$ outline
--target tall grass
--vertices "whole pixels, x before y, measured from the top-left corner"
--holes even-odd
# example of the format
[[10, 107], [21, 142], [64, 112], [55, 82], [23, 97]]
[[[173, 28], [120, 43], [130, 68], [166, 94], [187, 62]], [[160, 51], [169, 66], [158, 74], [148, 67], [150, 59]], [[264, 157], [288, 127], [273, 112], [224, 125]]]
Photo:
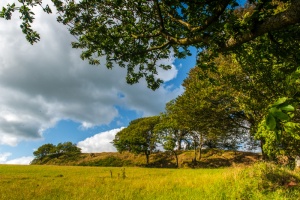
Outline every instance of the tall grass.
[[288, 184], [292, 181], [299, 184], [300, 176], [296, 173], [285, 169], [279, 168], [271, 164], [261, 163], [251, 167], [243, 168], [203, 169], [170, 169], [136, 168], [122, 168], [81, 167], [61, 166], [20, 166], [0, 165], [0, 199], [52, 199], [120, 199], [132, 199], [141, 200], [146, 199], [177, 200], [182, 199], [186, 200], [199, 199], [279, 199], [300, 199], [300, 189], [299, 185], [291, 187]]

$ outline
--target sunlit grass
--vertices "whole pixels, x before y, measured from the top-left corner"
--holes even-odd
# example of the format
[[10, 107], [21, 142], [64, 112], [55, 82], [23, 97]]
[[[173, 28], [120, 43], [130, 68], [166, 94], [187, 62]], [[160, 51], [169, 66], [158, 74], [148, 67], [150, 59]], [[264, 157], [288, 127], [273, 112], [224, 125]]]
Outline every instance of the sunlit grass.
[[[143, 199], [159, 199], [164, 200], [185, 199], [259, 199], [300, 199], [299, 185], [289, 188], [284, 185], [288, 180], [281, 184], [281, 178], [290, 179], [296, 181], [300, 180], [299, 174], [292, 172], [283, 170], [281, 171], [272, 165], [266, 167], [266, 164], [258, 164], [253, 167], [243, 168], [201, 169], [166, 169], [144, 168], [125, 168], [125, 173], [126, 177], [123, 179], [122, 168], [117, 168], [56, 166], [20, 166], [0, 165], [0, 199], [85, 199]], [[266, 171], [271, 167], [273, 167], [270, 173]]]

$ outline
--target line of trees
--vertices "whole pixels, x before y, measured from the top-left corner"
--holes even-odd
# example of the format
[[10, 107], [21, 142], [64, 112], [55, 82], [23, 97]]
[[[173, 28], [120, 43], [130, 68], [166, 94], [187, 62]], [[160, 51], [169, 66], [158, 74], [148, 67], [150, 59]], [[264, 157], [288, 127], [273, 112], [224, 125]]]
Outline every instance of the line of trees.
[[189, 77], [184, 81], [183, 85], [186, 90], [182, 95], [167, 103], [165, 111], [158, 116], [147, 117], [138, 119], [131, 122], [128, 127], [117, 133], [113, 143], [119, 152], [128, 151], [135, 153], [145, 153], [147, 164], [149, 164], [149, 154], [155, 150], [159, 143], [165, 150], [173, 153], [178, 167], [178, 151], [185, 149], [194, 149], [194, 161], [201, 159], [203, 148], [215, 148], [231, 150], [237, 150], [240, 144], [248, 140], [252, 136], [247, 137], [248, 128], [245, 122], [245, 115], [239, 108], [229, 88], [223, 85], [216, 84], [212, 84], [210, 79], [200, 80], [199, 76], [202, 71], [200, 68], [196, 67], [189, 72]]
[[[196, 150], [198, 150], [198, 159], [201, 159], [201, 150], [205, 147], [213, 147], [227, 149], [237, 149], [238, 145], [250, 141], [250, 146], [260, 145], [264, 159], [275, 160], [281, 156], [286, 156], [291, 160], [300, 154], [300, 122], [299, 101], [300, 95], [299, 91], [300, 65], [300, 26], [295, 26], [282, 31], [267, 34], [243, 45], [244, 49], [227, 54], [219, 54], [204, 66], [197, 66], [191, 70], [187, 78], [182, 84], [185, 89], [184, 93], [167, 104], [165, 112], [160, 115], [157, 123], [152, 130], [138, 133], [153, 138], [152, 147], [157, 143], [161, 143], [165, 149], [173, 152], [177, 160], [176, 150], [181, 150], [183, 143], [186, 147], [195, 149], [195, 161], [196, 159]], [[131, 128], [131, 124], [122, 132], [118, 133], [114, 143], [118, 150], [118, 138], [127, 137], [122, 133]], [[145, 120], [149, 118], [143, 118], [139, 121]], [[130, 140], [133, 144], [136, 140]]]
[[63, 142], [65, 143], [60, 143], [56, 145], [50, 143], [40, 146], [37, 150], [33, 152], [34, 157], [35, 155], [35, 160], [39, 160], [42, 159], [47, 156], [58, 157], [62, 155], [66, 155], [70, 156], [79, 154], [81, 153], [81, 149], [71, 142]]

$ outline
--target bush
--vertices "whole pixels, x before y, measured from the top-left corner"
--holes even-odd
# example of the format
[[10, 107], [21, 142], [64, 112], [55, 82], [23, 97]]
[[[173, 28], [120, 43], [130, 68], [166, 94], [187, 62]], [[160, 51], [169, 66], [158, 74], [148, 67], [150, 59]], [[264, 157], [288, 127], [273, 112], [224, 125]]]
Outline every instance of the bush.
[[120, 158], [113, 156], [107, 156], [109, 157], [100, 160], [85, 162], [80, 163], [79, 165], [82, 166], [97, 166], [110, 167], [114, 167], [131, 166], [132, 165], [131, 161], [127, 160], [124, 160]]

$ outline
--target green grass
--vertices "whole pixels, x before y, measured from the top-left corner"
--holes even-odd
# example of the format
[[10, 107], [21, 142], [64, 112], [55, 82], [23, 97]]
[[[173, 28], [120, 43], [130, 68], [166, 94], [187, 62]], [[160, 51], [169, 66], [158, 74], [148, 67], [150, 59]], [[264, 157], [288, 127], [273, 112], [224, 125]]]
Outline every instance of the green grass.
[[[144, 168], [125, 168], [126, 177], [124, 180], [122, 177], [122, 171], [124, 168], [114, 167], [91, 167], [69, 166], [24, 166], [0, 165], [0, 199], [40, 199], [67, 199], [118, 199], [122, 200], [127, 199], [141, 200], [146, 199], [177, 200], [182, 199], [186, 200], [199, 199], [269, 199], [300, 199], [300, 190], [299, 183], [300, 177], [297, 173], [268, 164], [263, 163], [249, 167], [237, 168], [207, 169], [166, 169]], [[297, 186], [289, 188], [287, 185], [291, 181], [297, 182]]]

